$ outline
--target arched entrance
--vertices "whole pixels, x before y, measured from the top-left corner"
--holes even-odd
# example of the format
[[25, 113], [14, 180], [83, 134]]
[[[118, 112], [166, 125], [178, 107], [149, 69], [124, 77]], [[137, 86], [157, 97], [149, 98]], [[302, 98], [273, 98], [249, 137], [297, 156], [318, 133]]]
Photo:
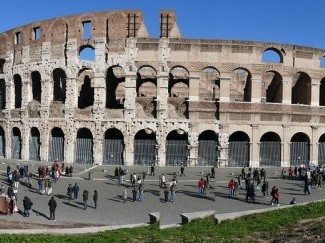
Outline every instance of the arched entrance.
[[309, 144], [310, 146], [310, 141], [309, 137], [305, 134], [300, 132], [301, 133], [297, 133], [291, 138], [290, 155], [290, 165], [293, 166], [300, 166], [301, 164], [305, 165], [309, 165], [310, 157], [310, 151]]
[[249, 138], [247, 134], [243, 132], [235, 132], [229, 137], [228, 158], [228, 167], [247, 167], [249, 166], [250, 146], [249, 142], [250, 142]]
[[19, 129], [20, 128], [14, 127], [12, 131], [12, 147], [11, 145], [12, 151], [12, 158], [15, 159], [21, 159], [22, 141], [21, 137], [21, 133]]
[[40, 135], [39, 130], [35, 127], [34, 126], [31, 130], [29, 142], [29, 160], [38, 161], [40, 161]]
[[152, 130], [148, 129], [142, 129], [135, 135], [134, 144], [134, 164], [137, 165], [154, 165], [156, 161], [156, 135]]
[[209, 130], [210, 131], [205, 131], [200, 134], [198, 140], [199, 140], [198, 147], [198, 158], [197, 165], [200, 166], [217, 166], [218, 158], [218, 138], [217, 134], [213, 131]]
[[260, 140], [260, 165], [263, 166], [281, 166], [281, 140], [279, 136], [276, 133], [272, 132], [268, 132], [263, 135]]
[[64, 159], [64, 135], [63, 131], [59, 128], [56, 127], [52, 129], [50, 138], [49, 139], [49, 159], [48, 157], [49, 162], [54, 161], [63, 161]]
[[75, 151], [75, 162], [81, 164], [92, 164], [93, 162], [93, 138], [92, 134], [90, 130], [86, 128], [82, 128], [78, 130], [77, 135]]
[[123, 165], [124, 163], [123, 153], [124, 151], [124, 138], [123, 134], [117, 129], [113, 128], [109, 129], [105, 132], [104, 143], [103, 163], [105, 164], [112, 165]]
[[4, 131], [2, 127], [0, 127], [0, 157], [5, 157], [5, 135]]
[[166, 165], [169, 166], [181, 166], [179, 165], [187, 166], [188, 158], [188, 152], [189, 154], [188, 147], [188, 134], [184, 131], [180, 129], [172, 131], [168, 134], [166, 141]]
[[324, 134], [319, 138], [318, 145], [319, 143], [318, 148], [318, 165], [324, 165], [325, 163], [325, 134]]

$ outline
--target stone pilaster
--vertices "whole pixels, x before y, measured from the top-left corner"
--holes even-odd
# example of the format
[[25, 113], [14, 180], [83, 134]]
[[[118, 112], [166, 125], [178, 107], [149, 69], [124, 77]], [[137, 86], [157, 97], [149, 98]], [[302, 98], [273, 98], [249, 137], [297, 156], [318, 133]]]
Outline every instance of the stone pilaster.
[[261, 85], [262, 77], [261, 75], [253, 74], [252, 78], [251, 79], [252, 84], [251, 91], [251, 102], [254, 103], [260, 103], [261, 101]]
[[168, 117], [167, 111], [168, 104], [167, 106], [168, 92], [168, 74], [166, 73], [160, 73], [157, 78], [157, 119], [164, 119]]
[[311, 86], [311, 106], [319, 106], [320, 87], [320, 85], [319, 81], [313, 80], [312, 79]]
[[290, 105], [291, 104], [292, 90], [292, 81], [290, 77], [285, 77], [282, 82], [283, 84], [283, 90], [282, 94], [283, 100], [282, 98], [282, 103], [286, 105]]
[[128, 119], [133, 118], [135, 118], [135, 108], [136, 88], [136, 73], [128, 73], [125, 77], [125, 94], [124, 113], [124, 118]]
[[230, 81], [231, 83], [230, 73], [229, 75], [221, 76], [220, 79], [220, 102], [229, 102], [230, 100]]

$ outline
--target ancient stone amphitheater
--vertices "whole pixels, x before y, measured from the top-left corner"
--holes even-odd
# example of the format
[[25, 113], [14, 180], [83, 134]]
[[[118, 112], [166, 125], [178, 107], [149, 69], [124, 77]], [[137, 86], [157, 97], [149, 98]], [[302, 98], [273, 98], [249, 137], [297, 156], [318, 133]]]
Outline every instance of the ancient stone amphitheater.
[[320, 62], [325, 50], [294, 45], [245, 41], [193, 39], [182, 39], [173, 11], [162, 11], [160, 17], [160, 38], [149, 38], [142, 12], [126, 10], [90, 13], [58, 18], [37, 22], [0, 33], [0, 155], [5, 159], [40, 161], [64, 160], [69, 163], [121, 165], [194, 166], [292, 166], [309, 163], [325, 163], [325, 69], [321, 68]]

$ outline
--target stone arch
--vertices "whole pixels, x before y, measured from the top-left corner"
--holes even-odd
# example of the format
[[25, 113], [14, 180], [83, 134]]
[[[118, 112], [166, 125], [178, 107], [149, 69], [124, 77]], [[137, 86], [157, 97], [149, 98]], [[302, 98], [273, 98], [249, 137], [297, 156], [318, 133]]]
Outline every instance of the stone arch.
[[299, 166], [302, 164], [306, 165], [305, 166], [309, 165], [310, 157], [310, 139], [308, 135], [302, 132], [297, 132], [299, 133], [294, 134], [291, 139], [290, 154], [290, 165], [293, 166]]
[[181, 66], [176, 66], [171, 69], [169, 74], [168, 89], [169, 96], [168, 101], [168, 114], [170, 118], [183, 118], [188, 119], [189, 115], [188, 105], [189, 91], [189, 75], [188, 70]]
[[251, 100], [252, 87], [251, 74], [246, 68], [239, 67], [235, 69], [234, 69], [231, 76], [230, 89], [230, 101], [248, 102], [252, 101]]
[[277, 133], [273, 132], [266, 132], [268, 133], [264, 133], [260, 140], [260, 154], [259, 159], [261, 167], [262, 166], [281, 166], [281, 139], [279, 135]]
[[94, 76], [94, 74], [92, 70], [90, 69], [83, 69], [85, 70], [81, 70], [81, 71], [78, 78], [79, 83], [78, 85], [79, 89], [78, 104], [78, 108], [80, 109], [84, 109], [88, 107], [93, 106], [94, 100], [94, 89], [92, 84], [92, 80]]
[[3, 130], [2, 126], [0, 126], [0, 157], [4, 157], [2, 158], [6, 157], [6, 139], [4, 129]]
[[157, 87], [157, 76], [156, 71], [153, 67], [149, 66], [143, 66], [137, 71], [136, 90], [137, 95], [136, 100], [136, 118], [156, 118], [156, 107]]
[[155, 69], [151, 66], [147, 65], [139, 68], [137, 73], [137, 77], [136, 86], [137, 97], [148, 97], [155, 98], [157, 95], [157, 73]]
[[233, 133], [229, 136], [228, 157], [228, 166], [231, 167], [247, 167], [249, 166], [250, 154], [250, 142], [249, 137], [246, 133], [241, 131], [238, 131]]
[[79, 48], [79, 59], [82, 61], [95, 61], [96, 56], [95, 53], [95, 48], [93, 46], [89, 45], [84, 45]]
[[113, 109], [123, 109], [124, 107], [125, 95], [125, 72], [123, 68], [122, 67], [117, 65], [118, 66], [112, 66], [108, 68], [106, 76], [106, 108]]
[[212, 101], [219, 100], [220, 96], [220, 72], [215, 68], [211, 66], [208, 66], [203, 69], [200, 74], [199, 95], [199, 99], [202, 100], [207, 100]]
[[14, 159], [22, 159], [21, 152], [22, 154], [22, 141], [21, 132], [19, 128], [17, 127], [13, 127], [12, 132], [12, 142], [11, 146], [12, 152], [12, 156], [10, 156]]
[[37, 127], [32, 127], [30, 132], [29, 145], [29, 160], [35, 161], [39, 161], [41, 160], [40, 155], [41, 141], [40, 137], [40, 133]]
[[186, 69], [182, 66], [175, 66], [170, 70], [169, 77], [168, 87], [169, 97], [177, 97], [188, 98], [189, 94], [189, 73], [187, 69]]
[[63, 161], [65, 157], [64, 153], [64, 149], [65, 135], [61, 128], [57, 127], [55, 127], [51, 130], [49, 140], [49, 155], [48, 160], [51, 161]]
[[77, 134], [75, 149], [75, 162], [79, 164], [92, 164], [94, 160], [93, 153], [93, 146], [94, 142], [93, 140], [93, 136], [91, 132], [88, 128], [82, 128], [78, 129]]
[[174, 130], [169, 133], [166, 138], [166, 165], [169, 166], [181, 166], [179, 165], [187, 166], [188, 162], [189, 151], [189, 147], [188, 134], [184, 131], [180, 129], [176, 130]]
[[311, 79], [309, 75], [303, 72], [298, 72], [293, 76], [292, 91], [292, 96], [291, 103], [294, 104], [301, 104], [310, 105], [311, 103]]
[[282, 63], [283, 63], [283, 56], [281, 52], [277, 48], [271, 47], [266, 49], [265, 49], [262, 55], [262, 62]]
[[64, 70], [60, 68], [55, 68], [57, 69], [54, 69], [52, 74], [53, 82], [53, 101], [58, 101], [63, 103], [64, 105], [66, 98], [66, 80], [67, 76]]
[[20, 75], [19, 74], [15, 74], [13, 78], [14, 78], [14, 86], [15, 102], [15, 108], [21, 108], [22, 102], [22, 80]]
[[134, 139], [134, 164], [137, 165], [152, 165], [156, 164], [157, 150], [157, 146], [156, 135], [154, 131], [150, 129], [142, 129], [136, 133]]
[[115, 128], [111, 128], [107, 130], [106, 131], [104, 135], [103, 163], [105, 164], [114, 165], [124, 165], [124, 149], [125, 147], [124, 142], [124, 138], [123, 133], [119, 130]]
[[325, 106], [325, 78], [324, 76], [320, 82], [319, 98], [319, 105], [321, 106]]
[[218, 141], [218, 135], [212, 130], [205, 130], [199, 135], [198, 140], [198, 156], [197, 165], [200, 166], [217, 166], [218, 164], [218, 156], [219, 158], [218, 146], [219, 142]]
[[262, 90], [261, 91], [262, 101], [265, 101], [267, 103], [282, 103], [283, 91], [283, 87], [282, 76], [278, 72], [271, 70], [270, 71], [266, 71], [262, 76], [262, 84], [261, 86]]
[[0, 79], [0, 110], [2, 110], [6, 108], [6, 88], [5, 79]]
[[34, 71], [31, 73], [32, 87], [32, 97], [33, 101], [35, 101], [41, 103], [41, 95], [42, 91], [41, 80], [41, 75], [38, 71]]

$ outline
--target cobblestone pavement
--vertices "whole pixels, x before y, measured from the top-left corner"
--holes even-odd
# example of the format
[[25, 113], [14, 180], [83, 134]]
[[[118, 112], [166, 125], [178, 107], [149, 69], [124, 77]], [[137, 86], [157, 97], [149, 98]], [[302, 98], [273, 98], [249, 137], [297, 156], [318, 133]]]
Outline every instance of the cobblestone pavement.
[[[232, 178], [237, 178], [242, 168], [224, 168], [216, 169], [216, 177], [212, 184], [215, 189], [209, 189], [205, 198], [198, 198], [197, 182], [200, 178], [210, 172], [210, 167], [191, 167], [185, 168], [186, 177], [178, 177], [178, 185], [175, 202], [163, 202], [163, 191], [158, 184], [158, 175], [164, 173], [167, 179], [171, 179], [174, 172], [179, 173], [179, 167], [156, 168], [155, 176], [146, 175], [145, 186], [145, 198], [143, 202], [133, 202], [130, 183], [126, 182], [126, 186], [120, 186], [114, 176], [115, 166], [91, 166], [74, 165], [73, 177], [61, 177], [57, 183], [53, 183], [53, 194], [58, 204], [56, 215], [56, 222], [48, 221], [49, 214], [48, 203], [50, 196], [39, 194], [37, 180], [33, 178], [33, 188], [27, 188], [22, 182], [19, 187], [18, 198], [18, 208], [23, 210], [22, 200], [25, 195], [29, 196], [33, 202], [33, 211], [28, 219], [17, 213], [12, 216], [1, 215], [1, 219], [42, 224], [58, 225], [76, 223], [99, 225], [119, 225], [145, 223], [149, 221], [148, 212], [161, 212], [161, 225], [181, 223], [180, 213], [211, 210], [216, 210], [216, 213], [223, 213], [259, 209], [270, 207], [269, 203], [272, 198], [264, 198], [259, 190], [257, 195], [255, 203], [246, 203], [245, 198], [245, 190], [239, 190], [235, 198], [228, 198], [227, 182]], [[298, 203], [323, 199], [325, 190], [313, 190], [311, 195], [305, 196], [303, 192], [303, 181], [280, 179], [281, 168], [265, 168], [269, 182], [269, 191], [274, 184], [278, 186], [281, 194], [280, 205], [288, 205], [294, 196]], [[69, 201], [66, 197], [67, 186], [78, 182], [80, 189], [78, 201]], [[128, 173], [126, 177], [128, 180], [130, 172], [140, 173], [149, 169], [148, 167], [124, 167]], [[89, 191], [88, 209], [83, 211], [82, 192], [85, 188]], [[7, 181], [5, 177], [6, 164], [2, 163], [0, 167], [1, 174], [0, 179], [7, 189]], [[92, 198], [94, 189], [97, 189], [99, 194], [98, 207], [94, 208]], [[39, 163], [29, 164], [29, 171], [36, 174]], [[128, 194], [128, 201], [124, 203], [121, 195], [126, 187]], [[87, 178], [91, 171], [91, 181]], [[17, 166], [10, 164], [12, 168]]]

